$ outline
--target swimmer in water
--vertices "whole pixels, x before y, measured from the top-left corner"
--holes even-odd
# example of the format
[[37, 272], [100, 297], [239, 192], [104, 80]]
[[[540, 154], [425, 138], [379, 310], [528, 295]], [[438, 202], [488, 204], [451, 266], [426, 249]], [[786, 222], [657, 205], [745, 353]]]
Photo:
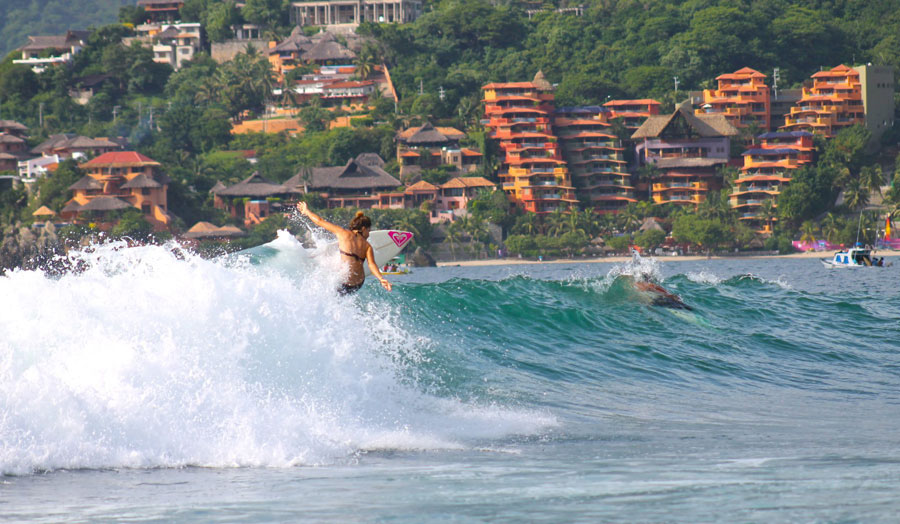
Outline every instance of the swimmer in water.
[[675, 309], [682, 309], [692, 311], [692, 307], [684, 303], [682, 299], [678, 296], [669, 292], [657, 283], [653, 282], [649, 274], [639, 273], [635, 276], [627, 275], [623, 275], [623, 278], [630, 280], [636, 290], [642, 292], [650, 298], [650, 305], [665, 307]]

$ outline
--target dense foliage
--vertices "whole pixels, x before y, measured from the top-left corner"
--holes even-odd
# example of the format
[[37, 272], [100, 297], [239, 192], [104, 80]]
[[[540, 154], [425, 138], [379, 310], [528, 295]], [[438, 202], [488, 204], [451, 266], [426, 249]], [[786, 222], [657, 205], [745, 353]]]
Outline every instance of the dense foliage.
[[[888, 64], [900, 68], [900, 2], [893, 0], [874, 2], [800, 0], [688, 0], [596, 0], [584, 3], [583, 16], [546, 10], [529, 19], [517, 2], [491, 4], [486, 0], [443, 0], [431, 3], [429, 11], [414, 23], [401, 25], [363, 25], [361, 32], [375, 36], [383, 47], [406, 108], [414, 112], [421, 107], [442, 116], [457, 115], [468, 97], [478, 96], [478, 88], [491, 81], [522, 81], [541, 69], [552, 83], [559, 83], [557, 97], [560, 105], [604, 102], [609, 97], [654, 98], [671, 103], [676, 97], [673, 77], [678, 76], [679, 91], [713, 87], [715, 76], [747, 66], [770, 74], [775, 67], [780, 69], [781, 87], [797, 86], [821, 67], [847, 63]], [[446, 95], [442, 102], [434, 97], [442, 86]]]
[[[98, 27], [70, 68], [54, 68], [40, 75], [12, 62], [12, 53], [0, 63], [0, 118], [17, 120], [30, 126], [30, 147], [54, 133], [128, 137], [133, 147], [160, 162], [172, 180], [168, 194], [170, 210], [181, 219], [182, 228], [202, 219], [222, 224], [232, 219], [213, 207], [209, 190], [216, 182], [235, 183], [256, 170], [273, 181], [282, 181], [312, 166], [341, 165], [362, 152], [377, 152], [387, 161], [394, 159], [396, 130], [426, 120], [466, 130], [465, 144], [485, 152], [484, 176], [493, 177], [500, 153], [479, 124], [481, 87], [490, 81], [528, 81], [539, 69], [556, 85], [557, 105], [600, 104], [611, 97], [657, 98], [670, 107], [686, 90], [712, 87], [716, 76], [748, 65], [767, 74], [778, 67], [781, 87], [796, 87], [821, 67], [869, 62], [900, 67], [900, 0], [861, 2], [850, 0], [591, 0], [580, 15], [556, 12], [553, 1], [529, 19], [521, 3], [480, 0], [441, 0], [426, 2], [424, 15], [410, 24], [363, 24], [359, 32], [369, 37], [357, 64], [362, 70], [384, 61], [401, 96], [397, 113], [392, 100], [376, 99], [374, 113], [352, 128], [328, 129], [334, 114], [317, 104], [306, 105], [299, 114], [307, 132], [297, 138], [270, 134], [230, 135], [232, 123], [258, 116], [275, 98], [276, 81], [263, 54], [252, 49], [221, 65], [203, 52], [179, 72], [153, 62], [150, 49], [120, 44], [144, 14], [130, 2], [31, 0], [3, 8], [0, 18], [0, 46], [17, 47], [25, 43], [25, 34], [60, 34], [66, 29]], [[847, 243], [859, 228], [865, 236], [878, 234], [874, 215], [863, 210], [893, 178], [896, 135], [888, 132], [879, 157], [866, 130], [857, 126], [818, 146], [818, 163], [798, 171], [776, 205], [763, 210], [775, 233], [763, 247], [727, 204], [727, 191], [713, 195], [696, 211], [638, 202], [617, 215], [598, 216], [586, 209], [541, 218], [510, 208], [499, 192], [472, 201], [470, 216], [436, 232], [456, 252], [486, 257], [499, 246], [488, 224], [501, 226], [510, 253], [572, 255], [602, 236], [607, 247], [622, 250], [633, 244], [651, 250], [668, 241], [714, 249], [749, 248], [786, 249], [792, 237], [819, 237]], [[287, 0], [246, 0], [241, 8], [231, 0], [186, 0], [181, 19], [203, 23], [209, 42], [229, 38], [232, 23], [260, 23], [268, 39], [288, 33]], [[17, 188], [0, 192], [0, 227], [32, 222], [31, 213], [43, 204], [57, 211], [69, 197], [68, 186], [83, 175], [74, 162], [67, 162], [29, 194]], [[418, 231], [417, 241], [428, 245], [432, 231], [424, 210], [376, 213], [376, 223]], [[68, 93], [95, 75], [106, 75], [89, 103], [79, 106]], [[131, 213], [115, 234], [132, 238], [146, 234], [146, 226]], [[258, 242], [272, 235], [277, 224], [266, 220], [238, 245]], [[900, 190], [896, 184], [883, 196], [886, 211], [900, 212]], [[439, 184], [449, 176], [445, 169], [426, 169], [423, 178]], [[234, 150], [255, 150], [260, 161], [253, 166]], [[650, 216], [659, 218], [662, 229], [638, 229]], [[106, 25], [121, 5], [118, 24]], [[640, 181], [651, 173], [637, 173]], [[344, 220], [340, 210], [332, 218]]]

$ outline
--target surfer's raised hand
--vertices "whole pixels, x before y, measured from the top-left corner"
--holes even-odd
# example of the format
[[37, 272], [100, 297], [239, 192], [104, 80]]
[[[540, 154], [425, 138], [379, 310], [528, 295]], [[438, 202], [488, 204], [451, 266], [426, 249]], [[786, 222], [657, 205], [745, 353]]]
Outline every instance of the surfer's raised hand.
[[297, 208], [298, 212], [304, 215], [306, 215], [308, 211], [308, 206], [306, 202], [302, 201], [297, 204]]

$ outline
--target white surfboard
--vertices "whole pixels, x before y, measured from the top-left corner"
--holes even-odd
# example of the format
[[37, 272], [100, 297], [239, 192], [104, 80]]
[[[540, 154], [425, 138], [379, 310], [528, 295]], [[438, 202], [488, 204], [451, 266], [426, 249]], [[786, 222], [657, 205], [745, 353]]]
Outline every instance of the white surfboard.
[[[380, 268], [396, 256], [400, 254], [413, 238], [413, 234], [405, 231], [389, 230], [377, 230], [370, 232], [368, 240], [373, 249], [376, 265]], [[365, 264], [366, 272], [369, 272], [368, 264]]]

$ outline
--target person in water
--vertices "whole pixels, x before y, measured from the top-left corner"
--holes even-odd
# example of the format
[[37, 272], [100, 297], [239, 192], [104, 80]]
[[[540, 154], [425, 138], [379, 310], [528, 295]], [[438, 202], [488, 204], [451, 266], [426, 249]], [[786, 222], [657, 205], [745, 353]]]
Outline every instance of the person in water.
[[367, 240], [371, 229], [371, 220], [360, 211], [356, 215], [351, 221], [347, 229], [326, 221], [310, 210], [305, 202], [300, 202], [297, 206], [298, 211], [309, 218], [313, 223], [336, 235], [340, 254], [349, 271], [347, 279], [338, 289], [339, 294], [346, 295], [358, 291], [364, 284], [365, 276], [363, 263], [367, 262], [372, 273], [387, 291], [391, 291], [392, 287], [389, 281], [383, 277], [375, 261], [373, 249]]
[[623, 275], [624, 278], [632, 281], [633, 285], [636, 290], [644, 293], [650, 297], [650, 305], [665, 307], [675, 309], [682, 309], [692, 311], [692, 307], [688, 305], [678, 296], [665, 290], [662, 286], [652, 281], [652, 277], [648, 274], [643, 273], [639, 273], [635, 276], [627, 275]]

